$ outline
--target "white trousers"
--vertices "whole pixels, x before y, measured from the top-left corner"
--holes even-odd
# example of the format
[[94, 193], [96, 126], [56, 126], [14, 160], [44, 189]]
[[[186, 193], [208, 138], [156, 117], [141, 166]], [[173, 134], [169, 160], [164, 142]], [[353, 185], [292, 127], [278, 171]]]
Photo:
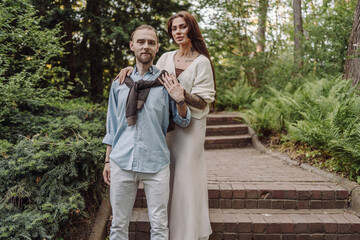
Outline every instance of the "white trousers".
[[129, 224], [137, 192], [139, 181], [143, 182], [146, 197], [151, 230], [151, 240], [168, 240], [169, 233], [168, 224], [168, 214], [167, 209], [169, 197], [169, 179], [170, 175], [169, 166], [166, 167], [158, 173], [141, 173], [123, 170], [114, 162], [110, 160], [110, 200], [113, 214], [112, 225], [110, 229], [110, 240], [128, 240], [128, 232]]

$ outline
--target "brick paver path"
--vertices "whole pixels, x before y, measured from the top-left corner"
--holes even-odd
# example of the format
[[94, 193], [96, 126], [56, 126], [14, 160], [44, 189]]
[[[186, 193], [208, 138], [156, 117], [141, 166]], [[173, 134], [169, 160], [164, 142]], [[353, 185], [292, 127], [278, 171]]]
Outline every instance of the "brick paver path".
[[227, 182], [243, 182], [262, 183], [277, 184], [290, 185], [293, 183], [320, 183], [329, 182], [329, 180], [310, 172], [304, 170], [300, 168], [284, 164], [282, 161], [267, 154], [262, 154], [252, 148], [231, 148], [233, 149], [217, 150], [209, 150], [205, 151], [205, 157], [207, 161], [208, 171], [208, 183]]
[[208, 174], [209, 203], [210, 208], [227, 208], [240, 209], [244, 208], [251, 209], [257, 208], [264, 209], [339, 209], [346, 208], [348, 204], [348, 191], [325, 178], [295, 166], [291, 166], [276, 158], [267, 154], [262, 154], [252, 148], [235, 148], [223, 150], [206, 150], [205, 155], [207, 160]]

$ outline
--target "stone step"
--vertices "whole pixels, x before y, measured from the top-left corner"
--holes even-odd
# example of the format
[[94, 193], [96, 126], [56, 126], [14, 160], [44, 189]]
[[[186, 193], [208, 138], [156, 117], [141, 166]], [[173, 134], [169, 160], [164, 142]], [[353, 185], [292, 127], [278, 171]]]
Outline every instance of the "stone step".
[[[270, 183], [256, 182], [248, 182], [220, 183], [208, 182], [209, 208], [236, 209], [340, 209], [347, 208], [350, 196], [349, 191], [339, 186], [326, 182], [315, 183], [311, 182], [295, 182], [291, 183], [275, 182]], [[146, 199], [142, 183], [140, 185], [135, 202], [135, 208], [147, 208]]]
[[[256, 210], [242, 209], [210, 209], [210, 217], [213, 233], [210, 237], [211, 240], [224, 240], [228, 239], [255, 240], [269, 239], [284, 240], [315, 239], [356, 240], [360, 240], [360, 218], [351, 210], [276, 210], [266, 209]], [[139, 239], [146, 240], [150, 239], [149, 233], [150, 227], [147, 209], [134, 209], [129, 228], [129, 239]]]
[[243, 121], [239, 116], [239, 115], [231, 113], [221, 113], [217, 114], [209, 114], [207, 117], [206, 121], [208, 126], [213, 125], [219, 125], [234, 124], [238, 124], [243, 123]]
[[218, 149], [233, 148], [237, 148], [246, 147], [252, 144], [252, 140], [250, 135], [246, 134], [244, 135], [224, 136], [209, 136], [205, 137], [205, 146], [204, 144], [205, 149]]
[[226, 125], [213, 125], [207, 126], [206, 131], [206, 136], [210, 136], [231, 135], [237, 135], [248, 134], [248, 129], [247, 125], [243, 124], [230, 124]]

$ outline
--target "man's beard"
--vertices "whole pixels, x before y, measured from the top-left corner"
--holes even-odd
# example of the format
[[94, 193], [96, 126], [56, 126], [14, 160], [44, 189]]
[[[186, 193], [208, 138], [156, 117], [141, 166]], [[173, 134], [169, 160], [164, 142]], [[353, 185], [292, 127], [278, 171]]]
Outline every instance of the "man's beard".
[[143, 64], [147, 64], [153, 61], [154, 58], [152, 54], [150, 52], [149, 55], [146, 55], [140, 54], [136, 57], [137, 61], [141, 62]]

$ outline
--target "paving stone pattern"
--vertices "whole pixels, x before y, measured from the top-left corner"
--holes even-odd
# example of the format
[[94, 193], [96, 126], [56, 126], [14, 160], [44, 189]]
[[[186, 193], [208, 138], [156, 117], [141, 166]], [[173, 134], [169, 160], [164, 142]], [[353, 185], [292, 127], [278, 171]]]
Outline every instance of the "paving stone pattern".
[[[251, 139], [245, 128], [243, 124], [235, 120], [231, 114], [218, 114], [209, 116], [207, 122], [209, 126], [207, 133], [213, 135], [206, 140], [218, 137], [225, 138], [232, 132], [237, 136], [250, 139], [246, 144], [230, 144], [222, 142], [210, 141], [205, 154], [208, 170], [208, 185], [210, 216], [213, 232], [209, 239], [213, 240], [349, 240], [360, 240], [360, 219], [355, 212], [348, 208], [350, 199], [349, 191], [322, 177], [295, 166], [287, 165], [280, 160], [269, 155], [260, 153], [251, 147]], [[146, 198], [142, 187], [140, 185], [129, 229], [130, 239], [149, 240], [150, 226], [146, 206]], [[222, 127], [228, 125], [230, 130]], [[221, 131], [226, 131], [222, 135]]]

